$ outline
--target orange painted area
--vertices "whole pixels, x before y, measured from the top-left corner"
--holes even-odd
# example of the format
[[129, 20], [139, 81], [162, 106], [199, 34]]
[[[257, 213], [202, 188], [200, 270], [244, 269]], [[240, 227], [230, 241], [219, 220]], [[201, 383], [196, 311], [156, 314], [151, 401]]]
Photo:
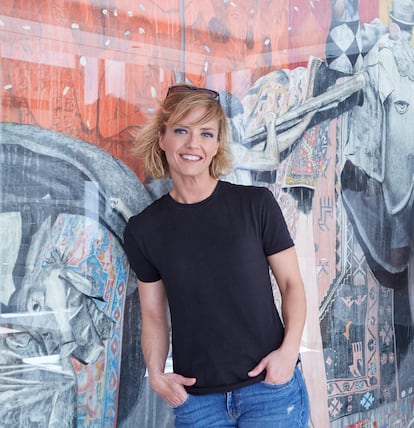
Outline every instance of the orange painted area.
[[[237, 1], [209, 0], [198, 2], [173, 0], [129, 2], [118, 0], [103, 2], [59, 0], [52, 3], [47, 1], [2, 0], [0, 13], [1, 97], [1, 120], [35, 125], [52, 129], [99, 146], [121, 159], [143, 179], [144, 175], [140, 163], [129, 154], [136, 129], [146, 121], [171, 84], [186, 79], [197, 85], [204, 85], [217, 89], [225, 89], [241, 99], [258, 78], [276, 69], [305, 65], [310, 55], [323, 58], [326, 34], [330, 20], [330, 1], [241, 0]], [[378, 1], [370, 0], [362, 5], [361, 17], [365, 20], [378, 14]]]

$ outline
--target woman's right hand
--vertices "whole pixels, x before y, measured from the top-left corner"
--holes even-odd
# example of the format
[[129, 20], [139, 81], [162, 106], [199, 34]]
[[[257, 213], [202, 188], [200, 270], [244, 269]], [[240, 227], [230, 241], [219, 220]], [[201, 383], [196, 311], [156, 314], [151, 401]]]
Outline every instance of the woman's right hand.
[[185, 386], [191, 386], [195, 384], [197, 378], [189, 378], [173, 373], [164, 373], [154, 376], [150, 376], [150, 385], [153, 390], [161, 397], [172, 407], [177, 407], [181, 405], [186, 399], [188, 394], [186, 390], [185, 391]]

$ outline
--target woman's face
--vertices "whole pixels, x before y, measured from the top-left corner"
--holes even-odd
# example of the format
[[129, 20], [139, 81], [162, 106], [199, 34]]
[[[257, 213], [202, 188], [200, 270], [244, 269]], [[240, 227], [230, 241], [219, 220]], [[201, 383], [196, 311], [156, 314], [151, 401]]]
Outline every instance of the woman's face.
[[178, 123], [172, 126], [167, 126], [165, 134], [159, 136], [159, 143], [161, 148], [165, 153], [172, 179], [179, 177], [209, 177], [209, 167], [218, 150], [219, 146], [218, 133], [219, 135], [219, 124], [217, 120], [208, 122], [201, 125], [196, 124], [205, 113], [205, 108], [197, 108], [186, 116]]

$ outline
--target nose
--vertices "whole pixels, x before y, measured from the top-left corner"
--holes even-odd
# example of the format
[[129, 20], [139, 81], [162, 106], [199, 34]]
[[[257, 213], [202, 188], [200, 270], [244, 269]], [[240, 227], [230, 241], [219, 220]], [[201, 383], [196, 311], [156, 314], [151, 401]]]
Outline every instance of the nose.
[[199, 147], [200, 143], [200, 138], [196, 135], [193, 133], [190, 133], [186, 142], [186, 146], [190, 148], [197, 147]]

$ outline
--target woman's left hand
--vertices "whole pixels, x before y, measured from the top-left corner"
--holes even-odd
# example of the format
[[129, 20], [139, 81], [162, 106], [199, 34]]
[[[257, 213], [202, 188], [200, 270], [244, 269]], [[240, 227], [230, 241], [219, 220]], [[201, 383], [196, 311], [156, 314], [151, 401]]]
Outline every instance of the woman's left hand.
[[289, 381], [292, 377], [297, 361], [297, 355], [285, 354], [281, 348], [272, 352], [262, 359], [258, 365], [247, 374], [251, 377], [257, 376], [264, 371], [266, 371], [266, 376], [264, 380], [266, 383], [273, 384], [281, 384]]

